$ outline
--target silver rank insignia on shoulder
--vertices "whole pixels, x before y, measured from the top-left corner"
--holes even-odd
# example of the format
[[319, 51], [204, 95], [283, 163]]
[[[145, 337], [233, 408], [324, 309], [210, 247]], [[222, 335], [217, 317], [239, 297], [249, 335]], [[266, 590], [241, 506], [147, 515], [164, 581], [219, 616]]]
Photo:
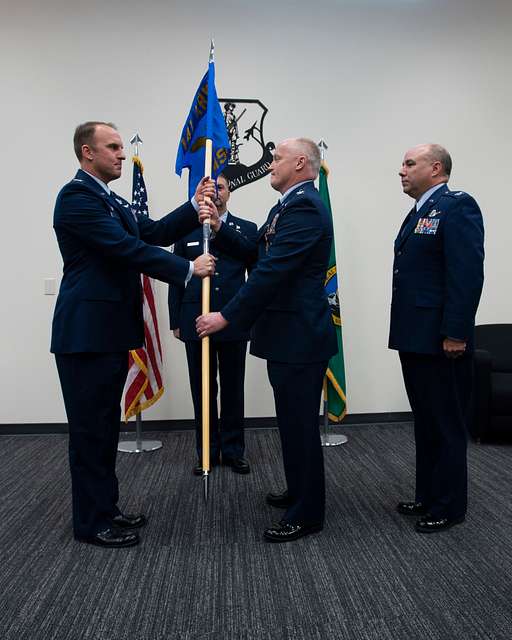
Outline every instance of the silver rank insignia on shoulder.
[[428, 215], [428, 217], [436, 217], [437, 215], [441, 215], [442, 212], [438, 211], [435, 209], [433, 209]]
[[129, 204], [120, 199], [116, 197], [115, 200], [125, 208], [128, 208], [129, 206]]
[[464, 195], [464, 192], [460, 191], [453, 194], [456, 196], [460, 196]]
[[83, 180], [81, 179], [74, 178], [73, 181], [79, 182], [83, 182]]

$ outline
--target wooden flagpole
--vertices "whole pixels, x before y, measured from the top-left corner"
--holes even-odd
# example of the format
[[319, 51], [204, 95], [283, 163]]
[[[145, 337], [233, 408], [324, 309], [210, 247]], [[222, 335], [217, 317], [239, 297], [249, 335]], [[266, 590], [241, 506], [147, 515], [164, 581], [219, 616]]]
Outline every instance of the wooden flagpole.
[[[202, 457], [204, 492], [205, 501], [208, 501], [208, 484], [211, 460], [210, 462], [210, 347], [210, 340], [209, 336], [203, 336], [202, 341]], [[210, 312], [210, 286], [211, 284], [210, 275], [202, 279], [202, 315]], [[212, 176], [212, 139], [206, 138], [205, 153], [204, 176]], [[210, 231], [210, 217], [203, 222], [203, 253], [209, 253]], [[212, 39], [210, 48], [209, 65], [214, 59], [214, 44]], [[205, 197], [205, 202], [209, 203], [210, 199]]]

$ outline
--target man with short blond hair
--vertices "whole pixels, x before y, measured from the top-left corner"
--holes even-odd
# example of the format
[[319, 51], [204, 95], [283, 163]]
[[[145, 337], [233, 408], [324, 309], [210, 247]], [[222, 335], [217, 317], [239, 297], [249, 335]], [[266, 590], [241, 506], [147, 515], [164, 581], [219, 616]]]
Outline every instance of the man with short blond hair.
[[269, 379], [274, 393], [277, 421], [280, 434], [287, 489], [283, 492], [267, 494], [267, 504], [286, 510], [279, 524], [265, 530], [264, 537], [268, 542], [289, 542], [323, 529], [325, 506], [325, 487], [323, 459], [319, 430], [319, 408], [323, 381], [329, 358], [337, 352], [336, 337], [324, 285], [333, 236], [332, 221], [314, 185], [320, 162], [319, 151], [314, 142], [304, 138], [283, 140], [276, 148], [270, 170], [270, 185], [281, 194], [278, 203], [271, 209], [266, 222], [259, 230], [256, 243], [249, 242], [233, 232], [216, 217], [216, 213], [203, 206], [201, 214], [211, 213], [218, 244], [233, 255], [250, 255], [255, 264], [246, 283], [234, 298], [218, 312], [199, 316], [197, 323], [199, 336], [210, 335], [235, 323], [251, 331], [251, 354], [266, 360]]
[[147, 519], [142, 515], [122, 514], [117, 505], [119, 494], [115, 466], [120, 424], [120, 404], [127, 373], [128, 351], [142, 347], [144, 340], [144, 328], [140, 272], [167, 282], [184, 283], [193, 277], [203, 277], [214, 272], [214, 258], [209, 255], [201, 256], [192, 262], [173, 255], [160, 247], [169, 245], [198, 226], [198, 203], [204, 196], [214, 194], [213, 183], [203, 178], [193, 199], [157, 222], [134, 211], [129, 203], [111, 190], [107, 183], [120, 177], [125, 156], [122, 139], [112, 123], [91, 121], [77, 127], [73, 144], [81, 166], [74, 178], [62, 188], [57, 198], [54, 214], [54, 227], [64, 264], [62, 280], [53, 318], [51, 350], [55, 355], [69, 426], [69, 455], [72, 485], [73, 526], [75, 539], [108, 548], [133, 546], [140, 541], [134, 530], [144, 525]]

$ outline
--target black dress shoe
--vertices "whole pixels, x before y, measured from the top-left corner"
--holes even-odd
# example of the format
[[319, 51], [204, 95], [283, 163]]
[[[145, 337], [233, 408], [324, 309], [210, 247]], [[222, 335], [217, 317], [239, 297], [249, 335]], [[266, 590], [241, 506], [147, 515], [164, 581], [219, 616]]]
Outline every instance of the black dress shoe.
[[396, 508], [397, 512], [403, 515], [416, 516], [422, 516], [427, 515], [427, 508], [420, 502], [399, 502]]
[[292, 501], [288, 494], [287, 489], [281, 493], [273, 493], [271, 492], [266, 495], [266, 503], [274, 507], [281, 508], [285, 508], [289, 507], [292, 503]]
[[223, 458], [223, 465], [231, 467], [232, 471], [241, 474], [246, 474], [250, 473], [250, 467], [246, 459], [242, 458]]
[[[194, 466], [192, 471], [194, 476], [201, 476], [203, 475], [203, 471], [202, 462], [198, 461], [196, 465]], [[220, 463], [217, 461], [210, 461], [210, 467], [213, 468], [213, 467], [218, 465]]]
[[139, 528], [143, 526], [147, 523], [147, 518], [142, 514], [135, 515], [131, 514], [126, 514], [120, 513], [111, 519], [113, 525], [118, 528], [123, 529], [134, 529]]
[[464, 516], [452, 519], [448, 518], [435, 518], [429, 515], [427, 515], [417, 521], [415, 527], [417, 532], [424, 533], [432, 533], [442, 531], [460, 523], [464, 522], [465, 518]]
[[77, 537], [78, 541], [106, 548], [120, 548], [129, 547], [137, 545], [140, 541], [139, 537], [137, 533], [127, 532], [121, 530], [114, 527], [109, 528], [99, 532], [93, 536], [88, 538], [81, 538]]
[[287, 542], [296, 540], [307, 535], [321, 531], [324, 525], [320, 524], [303, 525], [297, 524], [294, 525], [282, 522], [277, 525], [265, 530], [264, 535], [265, 540], [272, 542]]

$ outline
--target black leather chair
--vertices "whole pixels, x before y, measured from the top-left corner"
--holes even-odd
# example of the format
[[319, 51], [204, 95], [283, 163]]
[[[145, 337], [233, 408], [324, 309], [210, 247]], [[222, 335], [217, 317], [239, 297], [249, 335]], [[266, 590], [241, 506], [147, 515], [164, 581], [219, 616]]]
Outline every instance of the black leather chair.
[[472, 437], [478, 441], [487, 441], [497, 439], [512, 439], [512, 324], [490, 324], [475, 326], [475, 374], [473, 396], [473, 415], [470, 421], [470, 430]]

